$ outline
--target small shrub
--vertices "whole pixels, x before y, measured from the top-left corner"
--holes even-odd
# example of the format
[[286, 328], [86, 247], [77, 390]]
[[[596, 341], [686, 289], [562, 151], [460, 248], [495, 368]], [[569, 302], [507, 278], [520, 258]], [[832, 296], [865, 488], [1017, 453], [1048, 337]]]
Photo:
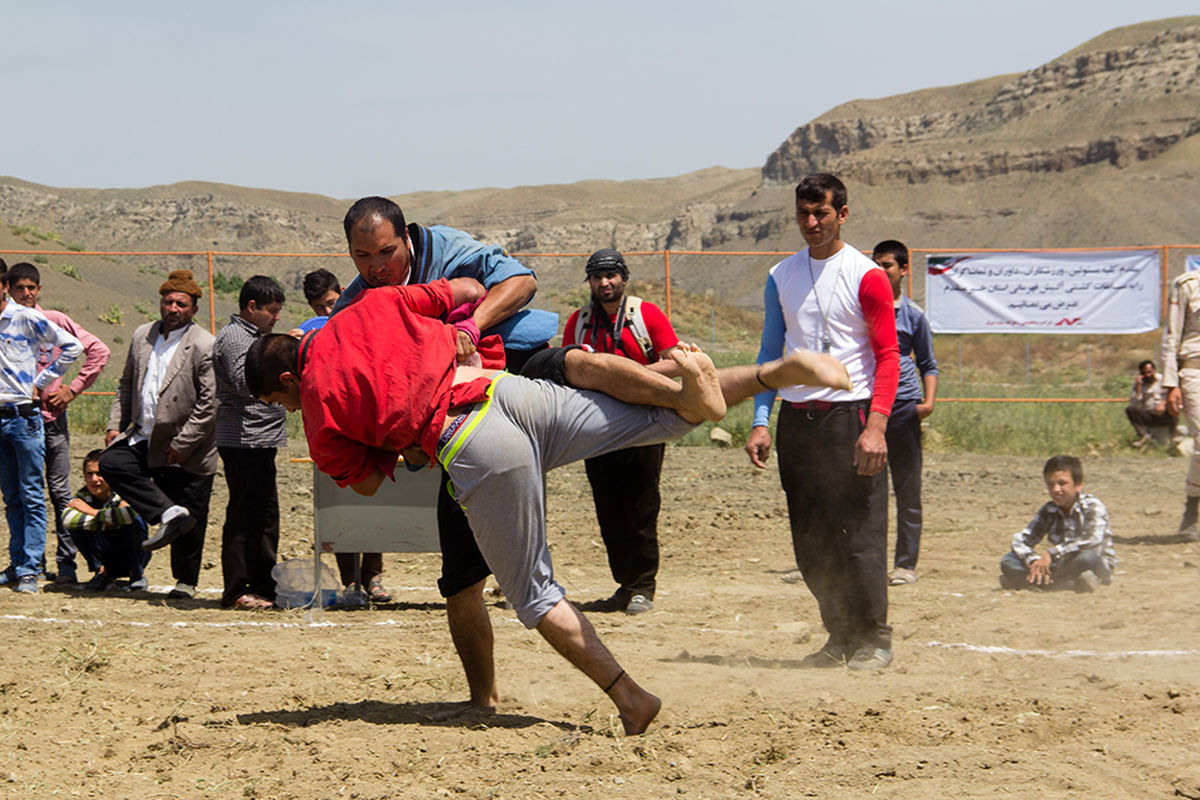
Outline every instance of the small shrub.
[[64, 264], [62, 265], [54, 265], [55, 269], [64, 275], [75, 280], [83, 282], [83, 278], [75, 265]]
[[239, 294], [245, 281], [239, 276], [227, 276], [223, 273], [219, 272], [213, 276], [213, 291], [218, 294]]
[[33, 262], [39, 264], [46, 264], [49, 260], [47, 256], [41, 255], [37, 255], [33, 257]]
[[123, 324], [123, 312], [117, 304], [113, 304], [108, 311], [99, 315], [98, 320], [114, 325], [119, 325]]
[[82, 252], [87, 250], [86, 246], [80, 244], [74, 243], [70, 243], [66, 245], [66, 249], [77, 252]]

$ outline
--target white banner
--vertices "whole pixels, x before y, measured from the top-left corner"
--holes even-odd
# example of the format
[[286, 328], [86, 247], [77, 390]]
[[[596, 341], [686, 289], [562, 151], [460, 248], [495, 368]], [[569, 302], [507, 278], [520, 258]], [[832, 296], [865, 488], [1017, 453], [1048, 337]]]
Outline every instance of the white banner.
[[1160, 250], [1141, 250], [1107, 251], [974, 253], [950, 255], [931, 254], [927, 258], [926, 309], [933, 333], [1041, 332], [1046, 333], [1142, 333], [1160, 327], [1161, 285]]
[[1200, 256], [1194, 255], [1187, 255], [1185, 262], [1185, 271], [1191, 271], [1200, 270]]

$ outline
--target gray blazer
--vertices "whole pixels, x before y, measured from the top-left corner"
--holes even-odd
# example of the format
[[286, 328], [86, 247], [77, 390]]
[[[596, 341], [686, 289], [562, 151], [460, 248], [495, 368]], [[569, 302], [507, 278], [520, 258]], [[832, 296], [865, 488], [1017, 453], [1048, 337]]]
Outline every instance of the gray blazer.
[[[189, 323], [165, 374], [156, 410], [154, 426], [148, 442], [147, 466], [154, 468], [167, 466], [166, 457], [168, 446], [184, 456], [183, 469], [196, 474], [216, 474], [218, 463], [214, 427], [217, 404], [212, 356], [214, 336], [196, 323]], [[161, 333], [161, 321], [140, 325], [134, 333], [125, 366], [111, 410], [107, 429], [121, 431], [121, 439], [130, 435], [141, 416], [141, 389], [155, 340]]]

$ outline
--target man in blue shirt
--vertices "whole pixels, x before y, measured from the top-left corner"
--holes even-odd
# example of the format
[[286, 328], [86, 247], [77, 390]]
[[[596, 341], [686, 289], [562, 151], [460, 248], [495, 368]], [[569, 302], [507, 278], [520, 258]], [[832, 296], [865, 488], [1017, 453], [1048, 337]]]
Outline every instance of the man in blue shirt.
[[[548, 340], [557, 334], [557, 315], [522, 308], [537, 290], [536, 275], [499, 246], [480, 243], [462, 231], [439, 225], [427, 227], [407, 222], [400, 206], [383, 197], [360, 198], [348, 211], [343, 222], [351, 257], [359, 273], [342, 293], [330, 314], [336, 315], [367, 288], [427, 283], [441, 278], [470, 277], [482, 283], [488, 294], [457, 323], [457, 356], [461, 363], [473, 355], [482, 333], [502, 335], [509, 370], [517, 373], [532, 354], [546, 347]], [[490, 569], [478, 548], [463, 510], [447, 493], [448, 477], [444, 473], [438, 500], [439, 536], [443, 559], [439, 590], [446, 599], [449, 628], [468, 681], [471, 707], [492, 709], [499, 700], [495, 681], [492, 625], [482, 596]]]
[[886, 431], [890, 468], [897, 509], [897, 531], [892, 573], [889, 582], [892, 587], [915, 583], [918, 578], [916, 571], [922, 525], [921, 476], [923, 461], [920, 422], [932, 413], [936, 394], [938, 370], [933, 350], [930, 326], [922, 309], [901, 292], [901, 282], [909, 274], [909, 254], [905, 244], [895, 240], [887, 240], [875, 245], [872, 259], [887, 272], [893, 290], [897, 336], [900, 355], [900, 373], [898, 390]]

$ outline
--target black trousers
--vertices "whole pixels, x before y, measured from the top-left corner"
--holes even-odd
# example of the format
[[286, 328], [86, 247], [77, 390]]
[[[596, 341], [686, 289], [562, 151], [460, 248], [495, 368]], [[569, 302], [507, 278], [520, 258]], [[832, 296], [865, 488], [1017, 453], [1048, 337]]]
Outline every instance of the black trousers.
[[833, 404], [828, 410], [805, 410], [783, 403], [776, 436], [781, 482], [786, 496], [797, 565], [818, 602], [823, 624], [831, 636], [856, 648], [865, 645], [891, 647], [891, 628], [887, 623], [887, 486], [885, 469], [872, 476], [859, 476], [852, 462], [857, 439], [865, 427], [870, 404], [867, 400]]
[[602, 538], [606, 547], [611, 574], [619, 586], [619, 592], [627, 597], [642, 594], [653, 600], [656, 587], [656, 576], [659, 565], [659, 545], [657, 533], [657, 521], [661, 504], [659, 484], [665, 449], [664, 443], [615, 451], [585, 460], [585, 469], [590, 483]]
[[[364, 588], [376, 577], [382, 573], [382, 553], [336, 553], [335, 558], [339, 571], [339, 576], [343, 586], [347, 586], [361, 579], [360, 588]], [[355, 556], [360, 555], [359, 570], [360, 575], [356, 575], [355, 566]]]
[[223, 462], [229, 497], [223, 529], [221, 558], [224, 581], [222, 605], [230, 608], [241, 595], [254, 593], [272, 601], [275, 597], [275, 582], [270, 573], [276, 562], [279, 533], [279, 512], [276, 475], [276, 448], [237, 448], [219, 447], [218, 451]]
[[150, 469], [147, 463], [147, 441], [132, 445], [123, 440], [105, 450], [100, 459], [100, 471], [110, 487], [150, 524], [159, 524], [163, 513], [172, 505], [181, 505], [197, 520], [192, 530], [176, 539], [170, 546], [172, 575], [177, 582], [195, 586], [199, 579], [213, 480], [213, 476], [195, 474], [176, 466]]
[[889, 418], [886, 433], [888, 468], [893, 486], [896, 505], [896, 541], [893, 560], [894, 567], [915, 570], [918, 561], [923, 518], [921, 487], [923, 460], [921, 425], [914, 400], [896, 400]]

